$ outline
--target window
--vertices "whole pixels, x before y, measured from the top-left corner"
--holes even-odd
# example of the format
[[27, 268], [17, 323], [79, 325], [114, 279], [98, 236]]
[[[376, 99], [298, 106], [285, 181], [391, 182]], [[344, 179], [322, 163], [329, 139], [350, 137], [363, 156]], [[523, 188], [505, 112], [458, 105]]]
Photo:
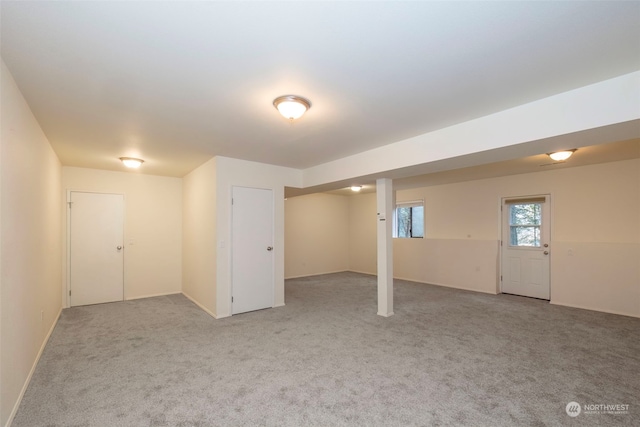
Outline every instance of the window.
[[509, 246], [541, 247], [540, 233], [542, 210], [542, 202], [527, 202], [525, 203], [519, 203], [509, 204], [509, 219], [510, 235]]
[[394, 214], [394, 237], [401, 238], [424, 238], [424, 209], [422, 201], [417, 201], [415, 202], [397, 202]]

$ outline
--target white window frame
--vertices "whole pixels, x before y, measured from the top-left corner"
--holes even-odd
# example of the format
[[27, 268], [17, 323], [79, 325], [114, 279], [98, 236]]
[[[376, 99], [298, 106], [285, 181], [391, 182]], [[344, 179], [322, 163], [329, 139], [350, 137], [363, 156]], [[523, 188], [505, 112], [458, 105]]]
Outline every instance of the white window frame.
[[[392, 236], [393, 238], [410, 239], [421, 239], [425, 238], [426, 232], [424, 213], [424, 199], [408, 201], [396, 201], [393, 212], [393, 225]], [[402, 237], [398, 236], [398, 220], [397, 216], [398, 208], [407, 208], [407, 207], [411, 208], [418, 207], [423, 207], [423, 235], [420, 237]]]

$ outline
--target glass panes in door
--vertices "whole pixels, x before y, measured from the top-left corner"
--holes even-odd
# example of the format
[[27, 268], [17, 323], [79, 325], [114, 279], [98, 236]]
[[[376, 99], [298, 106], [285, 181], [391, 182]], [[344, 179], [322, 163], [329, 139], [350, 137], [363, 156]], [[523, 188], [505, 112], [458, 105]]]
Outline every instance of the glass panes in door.
[[541, 247], [540, 232], [542, 213], [542, 203], [524, 203], [520, 204], [509, 204], [510, 246]]

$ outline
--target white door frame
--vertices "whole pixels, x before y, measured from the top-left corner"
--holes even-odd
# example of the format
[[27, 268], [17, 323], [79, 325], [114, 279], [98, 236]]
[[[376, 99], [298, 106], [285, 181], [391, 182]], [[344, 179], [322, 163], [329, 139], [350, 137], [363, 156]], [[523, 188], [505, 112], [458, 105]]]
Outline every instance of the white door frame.
[[[524, 200], [539, 197], [545, 197], [549, 206], [548, 213], [549, 246], [551, 247], [554, 223], [553, 219], [553, 192], [549, 192], [547, 193], [536, 193], [527, 195], [509, 196], [503, 196], [498, 199], [498, 234], [500, 237], [498, 244], [499, 251], [498, 256], [497, 293], [503, 293], [502, 290], [503, 283], [502, 279], [503, 267], [503, 250], [505, 242], [510, 236], [503, 236], [503, 216], [505, 213], [503, 212], [504, 200], [511, 200], [520, 198]], [[552, 289], [551, 272], [551, 257], [552, 251], [550, 251], [549, 260], [549, 302], [551, 302]]]
[[[64, 308], [71, 308], [71, 302], [70, 294], [71, 288], [71, 217], [70, 213], [71, 193], [74, 192], [89, 193], [100, 194], [121, 195], [123, 198], [125, 211], [123, 213], [123, 234], [126, 228], [126, 195], [122, 193], [92, 191], [72, 189], [67, 189], [66, 192], [66, 255], [66, 276], [64, 298], [63, 300]], [[123, 300], [126, 300], [125, 274], [124, 263], [124, 257], [127, 251], [123, 251]], [[123, 235], [123, 243], [125, 241]]]
[[[230, 272], [229, 270], [230, 280], [230, 294], [229, 298], [230, 306], [230, 315], [234, 316], [233, 300], [235, 279], [234, 276], [234, 262], [233, 255], [234, 249], [233, 220], [234, 222], [233, 204], [234, 188], [241, 188], [270, 191], [272, 196], [271, 203], [272, 216], [271, 229], [272, 245], [274, 252], [280, 249], [275, 247], [275, 194], [273, 188], [256, 187], [243, 185], [232, 185], [230, 193], [230, 216], [231, 220], [230, 235], [229, 261]], [[271, 296], [271, 308], [275, 307], [275, 285], [276, 281], [275, 262], [275, 256], [272, 256], [271, 260], [272, 268], [272, 275], [271, 279], [272, 283]]]

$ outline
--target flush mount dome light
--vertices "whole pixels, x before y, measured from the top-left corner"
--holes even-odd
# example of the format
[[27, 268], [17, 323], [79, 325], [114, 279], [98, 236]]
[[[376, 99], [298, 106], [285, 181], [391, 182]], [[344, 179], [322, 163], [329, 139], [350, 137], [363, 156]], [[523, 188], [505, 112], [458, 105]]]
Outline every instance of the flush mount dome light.
[[565, 150], [552, 153], [548, 153], [548, 155], [552, 160], [557, 161], [564, 161], [571, 157], [572, 155], [576, 150], [577, 149], [573, 149], [569, 150]]
[[125, 166], [129, 168], [139, 168], [144, 161], [144, 160], [136, 158], [128, 157], [120, 157], [120, 159]]
[[357, 192], [361, 191], [362, 187], [363, 186], [355, 185], [353, 186], [351, 186], [350, 189], [355, 192]]
[[311, 106], [310, 101], [302, 97], [294, 95], [287, 95], [276, 98], [273, 102], [273, 104], [278, 110], [282, 116], [290, 120], [294, 120], [300, 118]]

